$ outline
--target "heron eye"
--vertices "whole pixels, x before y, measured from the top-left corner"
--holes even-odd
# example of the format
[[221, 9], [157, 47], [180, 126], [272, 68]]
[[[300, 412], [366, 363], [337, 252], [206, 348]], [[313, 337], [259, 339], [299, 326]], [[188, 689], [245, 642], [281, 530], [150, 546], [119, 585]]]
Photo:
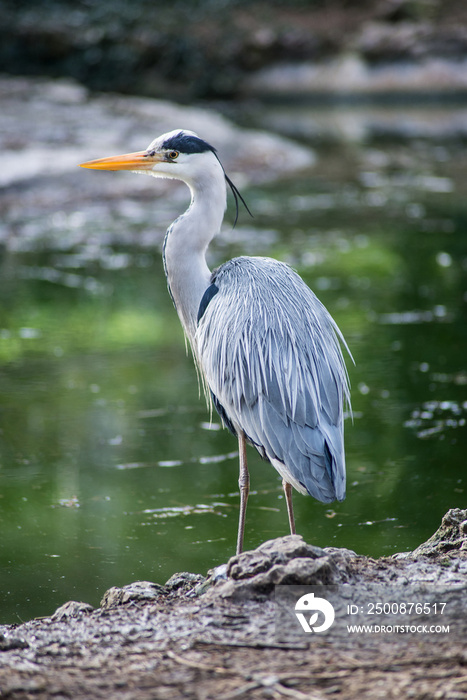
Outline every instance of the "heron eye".
[[172, 151], [171, 151], [167, 154], [169, 159], [171, 160], [175, 160], [179, 155], [179, 152], [175, 150], [174, 150]]

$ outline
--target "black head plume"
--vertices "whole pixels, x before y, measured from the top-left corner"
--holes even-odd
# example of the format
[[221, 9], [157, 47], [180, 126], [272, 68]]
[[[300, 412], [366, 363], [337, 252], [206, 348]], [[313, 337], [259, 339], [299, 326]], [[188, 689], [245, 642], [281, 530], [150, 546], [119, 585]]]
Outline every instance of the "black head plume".
[[173, 133], [163, 144], [163, 148], [167, 150], [173, 149], [188, 154], [210, 151], [216, 156], [224, 172], [225, 178], [231, 190], [235, 200], [236, 210], [235, 220], [233, 226], [237, 224], [239, 213], [239, 202], [241, 202], [251, 217], [253, 216], [241, 194], [230, 178], [226, 174], [215, 148], [192, 132], [186, 132], [182, 130], [177, 133]]
[[239, 200], [242, 203], [249, 215], [253, 218], [253, 215], [250, 210], [243, 197], [239, 191], [230, 178], [226, 174], [224, 170], [225, 178], [233, 194], [235, 201], [236, 209], [236, 213], [234, 223], [234, 228], [238, 220], [239, 212]]

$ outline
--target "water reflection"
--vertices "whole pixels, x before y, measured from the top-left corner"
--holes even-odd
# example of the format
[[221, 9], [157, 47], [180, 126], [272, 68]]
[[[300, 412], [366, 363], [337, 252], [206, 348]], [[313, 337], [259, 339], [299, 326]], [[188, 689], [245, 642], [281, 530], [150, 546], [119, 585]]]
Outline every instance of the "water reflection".
[[[48, 614], [70, 597], [97, 604], [106, 588], [141, 578], [163, 582], [178, 569], [204, 573], [234, 552], [238, 508], [236, 442], [208, 412], [200, 395], [191, 358], [186, 356], [182, 333], [167, 293], [158, 250], [166, 222], [157, 210], [164, 203], [129, 200], [97, 212], [95, 204], [37, 226], [66, 228], [65, 235], [21, 239], [2, 256], [0, 355], [2, 363], [0, 507], [1, 529], [2, 622]], [[357, 366], [350, 368], [355, 419], [346, 423], [349, 496], [345, 502], [329, 506], [295, 495], [298, 531], [315, 544], [343, 546], [376, 556], [415, 547], [433, 532], [447, 508], [465, 505], [467, 287], [465, 161], [455, 146], [433, 147], [410, 142], [376, 148], [336, 147], [319, 152], [318, 167], [294, 179], [252, 188], [245, 194], [256, 218], [233, 231], [228, 223], [210, 251], [211, 265], [238, 254], [268, 254], [294, 264], [332, 312], [350, 345]], [[246, 547], [287, 533], [287, 519], [278, 475], [251, 450], [252, 492], [248, 509]]]

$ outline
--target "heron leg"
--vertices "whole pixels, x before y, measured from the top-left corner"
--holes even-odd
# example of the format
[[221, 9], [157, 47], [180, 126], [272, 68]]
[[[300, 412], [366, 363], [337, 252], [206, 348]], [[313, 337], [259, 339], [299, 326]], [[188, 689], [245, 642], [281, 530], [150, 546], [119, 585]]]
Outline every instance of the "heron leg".
[[246, 450], [246, 441], [243, 431], [238, 431], [239, 451], [239, 478], [240, 500], [240, 510], [238, 527], [237, 546], [236, 553], [239, 554], [243, 551], [243, 544], [245, 523], [246, 511], [250, 483], [247, 463]]
[[292, 535], [296, 534], [294, 512], [293, 513], [292, 492], [292, 487], [290, 483], [283, 479], [282, 484], [285, 496], [290, 527], [290, 531]]

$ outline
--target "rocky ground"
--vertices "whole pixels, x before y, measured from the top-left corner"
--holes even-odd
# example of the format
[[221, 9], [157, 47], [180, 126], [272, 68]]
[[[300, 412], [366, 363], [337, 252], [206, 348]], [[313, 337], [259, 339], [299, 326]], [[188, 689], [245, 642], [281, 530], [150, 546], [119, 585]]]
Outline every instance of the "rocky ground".
[[[59, 608], [52, 617], [35, 620], [19, 626], [0, 626], [0, 697], [18, 700], [52, 698], [158, 699], [179, 698], [287, 698], [319, 700], [326, 698], [442, 698], [460, 700], [467, 697], [466, 650], [467, 616], [467, 510], [449, 510], [435, 536], [411, 553], [373, 560], [346, 550], [318, 548], [307, 544], [297, 535], [266, 542], [257, 549], [234, 557], [204, 578], [193, 574], [175, 574], [164, 586], [143, 582], [107, 591], [97, 611], [84, 603], [70, 602]], [[427, 600], [430, 594], [447, 603], [441, 622], [450, 626], [449, 634], [347, 634], [343, 626], [333, 635], [306, 634], [278, 621], [274, 593], [276, 586], [338, 586], [337, 590], [350, 592], [351, 600], [360, 604], [382, 589], [393, 599], [401, 595]], [[416, 625], [427, 620], [421, 614], [404, 616], [404, 624]]]

